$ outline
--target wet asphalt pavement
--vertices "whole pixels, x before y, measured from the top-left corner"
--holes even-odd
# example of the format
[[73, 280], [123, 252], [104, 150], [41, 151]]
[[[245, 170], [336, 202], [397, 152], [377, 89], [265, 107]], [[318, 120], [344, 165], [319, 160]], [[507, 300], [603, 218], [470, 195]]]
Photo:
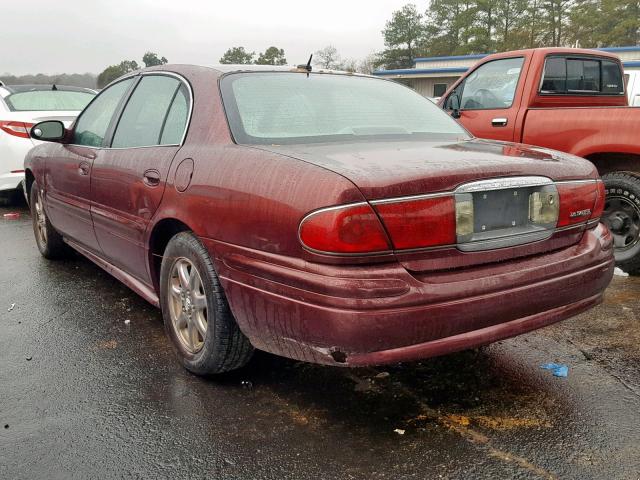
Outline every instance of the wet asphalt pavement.
[[[48, 262], [37, 253], [26, 208], [0, 208], [0, 479], [144, 478], [289, 479], [556, 478], [640, 479], [640, 277], [615, 277], [602, 306], [557, 325], [484, 348], [412, 364], [354, 370], [316, 366], [259, 353], [246, 369], [214, 379], [197, 378], [179, 367], [164, 331], [159, 312], [92, 263], [79, 256], [63, 262]], [[569, 378], [557, 378], [539, 366], [549, 361], [569, 364]], [[3, 213], [19, 210], [20, 220], [3, 220]]]

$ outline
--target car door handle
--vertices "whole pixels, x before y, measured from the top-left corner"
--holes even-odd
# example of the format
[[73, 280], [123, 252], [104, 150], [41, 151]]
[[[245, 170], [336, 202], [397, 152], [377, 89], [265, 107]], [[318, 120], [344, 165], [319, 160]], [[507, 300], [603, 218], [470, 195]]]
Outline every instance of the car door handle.
[[491, 122], [493, 127], [502, 127], [507, 126], [508, 122], [508, 119], [506, 118], [501, 117], [499, 118], [493, 118]]
[[86, 162], [82, 162], [79, 164], [78, 171], [79, 175], [84, 176], [85, 176], [89, 175], [90, 169], [90, 164]]
[[148, 170], [144, 172], [143, 177], [143, 181], [146, 185], [151, 186], [155, 186], [159, 185], [160, 181], [160, 173], [156, 170]]

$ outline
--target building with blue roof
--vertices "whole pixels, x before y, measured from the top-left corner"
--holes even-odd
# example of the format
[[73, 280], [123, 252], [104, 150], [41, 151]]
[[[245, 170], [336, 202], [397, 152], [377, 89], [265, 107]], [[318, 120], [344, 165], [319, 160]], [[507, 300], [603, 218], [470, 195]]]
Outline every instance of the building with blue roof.
[[[424, 96], [429, 97], [439, 97], [461, 76], [476, 63], [489, 54], [476, 54], [472, 55], [428, 57], [414, 58], [414, 68], [387, 70], [376, 70], [373, 75], [394, 79], [411, 87]], [[596, 49], [613, 53], [620, 57], [626, 70], [640, 70], [640, 46], [629, 46], [627, 47], [610, 47]]]

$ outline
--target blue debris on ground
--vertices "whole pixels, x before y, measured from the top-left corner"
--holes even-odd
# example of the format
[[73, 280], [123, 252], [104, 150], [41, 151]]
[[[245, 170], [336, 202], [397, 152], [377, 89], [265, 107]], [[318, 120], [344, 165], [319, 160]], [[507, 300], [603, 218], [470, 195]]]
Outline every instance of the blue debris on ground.
[[549, 363], [541, 365], [541, 369], [551, 370], [554, 376], [559, 377], [567, 377], [568, 375], [569, 368], [567, 365], [555, 363]]

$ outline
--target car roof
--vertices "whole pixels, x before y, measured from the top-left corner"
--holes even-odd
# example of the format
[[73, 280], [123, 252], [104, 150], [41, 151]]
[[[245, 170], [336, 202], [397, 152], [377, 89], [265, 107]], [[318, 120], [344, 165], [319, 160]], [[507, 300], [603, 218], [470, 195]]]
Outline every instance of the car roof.
[[51, 84], [26, 84], [22, 85], [3, 85], [0, 87], [6, 90], [11, 94], [34, 91], [70, 91], [96, 94], [96, 92], [92, 89], [80, 87]]
[[[172, 72], [179, 73], [200, 68], [205, 68], [217, 72], [220, 76], [229, 73], [252, 72], [287, 72], [308, 73], [305, 66], [286, 65], [284, 66], [264, 65], [246, 64], [216, 64], [208, 65], [186, 64], [165, 64], [141, 69], [126, 75], [131, 76], [142, 73], [155, 71], [160, 72]], [[310, 73], [326, 73], [370, 77], [370, 75], [329, 69], [313, 66]], [[119, 78], [125, 78], [124, 76]]]

